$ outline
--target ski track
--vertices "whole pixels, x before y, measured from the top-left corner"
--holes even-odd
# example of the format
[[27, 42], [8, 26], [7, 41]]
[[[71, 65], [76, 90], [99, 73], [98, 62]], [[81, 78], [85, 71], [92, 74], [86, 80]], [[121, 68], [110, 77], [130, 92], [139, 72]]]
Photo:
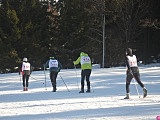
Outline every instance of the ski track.
[[67, 91], [66, 87], [60, 77], [58, 75], [57, 82], [57, 87], [58, 89], [56, 93], [51, 92], [52, 89], [49, 78], [49, 73], [50, 72], [46, 71], [47, 81], [47, 90], [45, 90], [44, 85], [44, 71], [34, 71], [30, 77], [29, 86], [29, 91], [22, 91], [22, 82], [18, 73], [0, 74], [0, 120], [29, 120], [27, 119], [36, 120], [118, 120], [155, 120], [156, 116], [160, 115], [160, 97], [159, 93], [160, 73], [160, 67], [140, 67], [141, 78], [148, 90], [148, 95], [146, 98], [142, 98], [142, 91], [140, 87], [138, 87], [139, 92], [141, 97], [139, 98], [136, 91], [135, 86], [133, 81], [130, 86], [131, 92], [131, 99], [127, 100], [123, 99], [125, 96], [125, 75], [126, 67], [119, 67], [117, 68], [93, 69], [91, 76], [91, 93], [79, 94], [80, 82], [80, 69], [73, 69], [61, 70], [60, 74], [64, 80], [70, 92]]

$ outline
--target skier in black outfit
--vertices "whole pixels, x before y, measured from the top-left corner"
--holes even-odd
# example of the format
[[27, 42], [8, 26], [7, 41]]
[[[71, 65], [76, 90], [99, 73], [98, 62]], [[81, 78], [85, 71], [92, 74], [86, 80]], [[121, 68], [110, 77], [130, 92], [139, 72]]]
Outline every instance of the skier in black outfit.
[[123, 99], [129, 99], [130, 93], [130, 88], [129, 90], [130, 83], [133, 77], [134, 77], [134, 78], [143, 89], [143, 97], [146, 97], [147, 95], [147, 89], [145, 88], [143, 83], [141, 82], [140, 77], [139, 69], [137, 64], [137, 60], [136, 56], [132, 54], [132, 50], [131, 48], [127, 48], [126, 51], [126, 63], [127, 67], [126, 76], [127, 74], [126, 79], [126, 97]]
[[50, 79], [52, 84], [53, 90], [52, 92], [56, 92], [57, 88], [56, 87], [56, 82], [57, 76], [60, 71], [61, 68], [62, 70], [62, 65], [61, 64], [58, 60], [53, 57], [49, 57], [51, 58], [44, 64], [44, 68], [45, 68], [49, 66], [50, 74]]

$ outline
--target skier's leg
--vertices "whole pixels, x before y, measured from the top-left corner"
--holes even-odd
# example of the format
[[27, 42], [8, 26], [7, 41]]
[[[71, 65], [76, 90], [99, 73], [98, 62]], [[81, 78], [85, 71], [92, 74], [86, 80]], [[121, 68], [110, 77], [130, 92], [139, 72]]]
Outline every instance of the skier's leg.
[[78, 93], [84, 93], [84, 84], [85, 74], [85, 70], [82, 70], [81, 73], [81, 91]]
[[28, 91], [28, 87], [29, 83], [28, 80], [29, 82], [29, 75], [26, 75], [26, 91]]
[[141, 82], [140, 77], [140, 76], [137, 72], [135, 75], [134, 73], [134, 77], [138, 84], [143, 88], [144, 86], [145, 85]]
[[56, 92], [57, 88], [56, 87], [56, 81], [58, 73], [59, 72], [53, 72], [53, 82], [52, 80], [53, 87], [53, 92]]
[[25, 91], [25, 86], [26, 88], [25, 84], [25, 81], [26, 77], [25, 76], [27, 75], [23, 74], [25, 75], [22, 75], [23, 85], [23, 91]]
[[141, 82], [140, 78], [140, 74], [139, 73], [135, 73], [137, 74], [134, 74], [134, 76], [139, 85], [143, 88], [143, 97], [146, 97], [147, 95], [147, 89], [143, 86], [145, 85]]
[[52, 70], [50, 73], [50, 78], [53, 89], [53, 92], [55, 92], [55, 88], [54, 90], [55, 87], [54, 80], [54, 72]]
[[126, 97], [123, 99], [129, 99], [130, 91], [130, 87], [129, 89], [130, 83], [133, 77], [131, 73], [127, 73], [126, 82]]
[[87, 87], [87, 91], [85, 92], [90, 92], [90, 78], [91, 70], [86, 70], [86, 77]]

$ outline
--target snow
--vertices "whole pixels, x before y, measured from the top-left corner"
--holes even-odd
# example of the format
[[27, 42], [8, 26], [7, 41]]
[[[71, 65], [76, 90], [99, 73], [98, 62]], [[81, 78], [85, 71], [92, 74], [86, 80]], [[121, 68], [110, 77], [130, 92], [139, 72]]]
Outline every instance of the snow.
[[[127, 100], [123, 99], [125, 96], [125, 75], [126, 67], [102, 68], [97, 68], [92, 70], [91, 79], [91, 93], [85, 93], [79, 94], [80, 86], [80, 69], [62, 69], [57, 78], [57, 92], [52, 92], [51, 93], [52, 89], [49, 77], [49, 71], [46, 71], [46, 89], [45, 86], [45, 78], [44, 71], [34, 71], [30, 77], [29, 86], [29, 91], [22, 91], [22, 82], [18, 73], [0, 74], [0, 120], [118, 120], [156, 120], [156, 116], [160, 116], [160, 88], [160, 65], [155, 65], [142, 66], [138, 67], [140, 68], [141, 79], [148, 91], [148, 96], [144, 99], [142, 95], [142, 90], [139, 85], [132, 80], [131, 87], [130, 85], [131, 93], [131, 99]], [[137, 93], [136, 86], [137, 85], [140, 98]], [[66, 88], [65, 83], [67, 86]], [[86, 91], [86, 84], [85, 89]]]

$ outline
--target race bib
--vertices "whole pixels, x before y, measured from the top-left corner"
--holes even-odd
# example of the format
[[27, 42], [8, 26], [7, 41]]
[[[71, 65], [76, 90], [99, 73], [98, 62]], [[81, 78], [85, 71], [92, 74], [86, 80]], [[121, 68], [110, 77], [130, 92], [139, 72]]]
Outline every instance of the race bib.
[[90, 63], [91, 61], [89, 56], [82, 56], [81, 59], [81, 64]]
[[49, 68], [54, 67], [58, 67], [58, 61], [56, 60], [50, 60], [49, 63]]
[[137, 67], [137, 59], [135, 55], [131, 56], [127, 56], [129, 65], [131, 67]]
[[26, 70], [30, 70], [30, 63], [27, 63], [23, 62], [22, 67], [22, 71]]

